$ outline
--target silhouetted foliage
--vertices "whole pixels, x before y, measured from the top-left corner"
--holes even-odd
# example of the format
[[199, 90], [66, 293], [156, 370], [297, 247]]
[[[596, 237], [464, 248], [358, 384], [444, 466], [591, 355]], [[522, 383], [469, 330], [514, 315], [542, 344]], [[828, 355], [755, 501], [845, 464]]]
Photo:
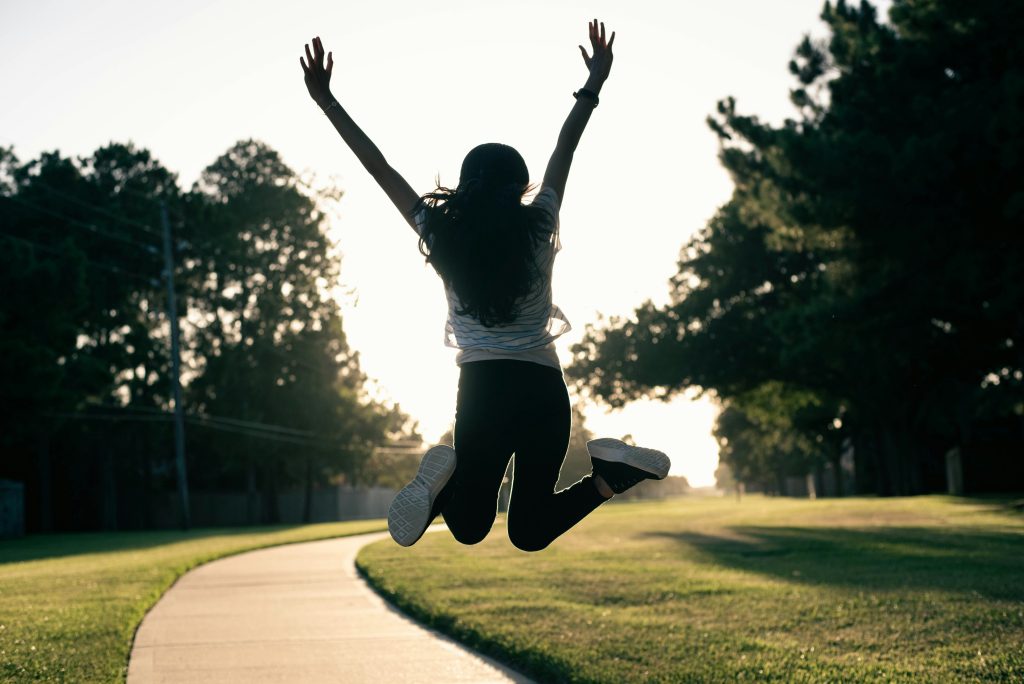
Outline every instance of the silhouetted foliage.
[[156, 496], [174, 487], [167, 316], [159, 206], [167, 204], [173, 225], [175, 277], [180, 321], [190, 483], [198, 489], [262, 490], [260, 510], [252, 511], [252, 522], [276, 522], [276, 491], [303, 482], [307, 490], [341, 476], [351, 479], [378, 444], [398, 436], [417, 438], [415, 427], [399, 409], [368, 398], [356, 353], [349, 349], [332, 289], [337, 286], [340, 259], [332, 253], [318, 194], [306, 188], [270, 147], [255, 141], [241, 141], [207, 167], [191, 192], [180, 191], [175, 177], [142, 148], [112, 143], [77, 161], [50, 152], [23, 164], [8, 150], [0, 150], [0, 277], [7, 295], [0, 305], [0, 357], [4, 372], [1, 475], [26, 481], [32, 528], [144, 527], [153, 523]]
[[735, 181], [733, 197], [682, 250], [668, 306], [641, 305], [632, 317], [589, 329], [569, 372], [583, 388], [617, 406], [644, 394], [666, 398], [692, 385], [714, 393], [724, 405], [717, 429], [723, 457], [738, 478], [765, 483], [785, 474], [801, 474], [837, 458], [844, 439], [854, 446], [859, 490], [903, 495], [945, 489], [944, 454], [959, 447], [970, 489], [992, 488], [991, 467], [1002, 469], [1001, 489], [1024, 487], [1024, 356], [1024, 240], [1020, 229], [1024, 222], [1024, 57], [1019, 38], [1024, 25], [1024, 6], [1016, 3], [894, 0], [888, 23], [880, 22], [871, 4], [826, 3], [822, 15], [832, 34], [824, 44], [804, 38], [789, 66], [798, 83], [790, 94], [798, 114], [777, 127], [740, 113], [732, 97], [722, 101], [708, 123], [721, 141], [720, 159]]

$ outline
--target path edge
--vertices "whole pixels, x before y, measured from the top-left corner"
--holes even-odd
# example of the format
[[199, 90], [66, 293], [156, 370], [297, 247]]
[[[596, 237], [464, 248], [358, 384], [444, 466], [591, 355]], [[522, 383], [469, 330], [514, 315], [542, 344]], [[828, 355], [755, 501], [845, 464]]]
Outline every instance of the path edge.
[[357, 574], [371, 590], [392, 608], [425, 629], [436, 631], [483, 657], [491, 659], [508, 669], [538, 683], [571, 681], [571, 670], [565, 665], [546, 658], [532, 650], [511, 647], [478, 630], [459, 625], [454, 615], [433, 612], [397, 592], [391, 591], [384, 586], [382, 581], [371, 574], [367, 565], [360, 560], [361, 552], [373, 543], [387, 543], [386, 539], [364, 544], [357, 552], [354, 563]]

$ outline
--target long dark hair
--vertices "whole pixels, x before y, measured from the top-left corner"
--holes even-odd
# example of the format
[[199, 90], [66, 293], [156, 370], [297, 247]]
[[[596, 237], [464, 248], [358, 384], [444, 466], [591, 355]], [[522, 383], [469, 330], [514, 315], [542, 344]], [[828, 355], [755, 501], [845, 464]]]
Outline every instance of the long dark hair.
[[467, 154], [462, 165], [458, 187], [454, 189], [441, 186], [438, 178], [436, 190], [421, 196], [415, 210], [427, 207], [427, 216], [419, 244], [421, 252], [447, 285], [453, 289], [462, 308], [457, 310], [457, 314], [472, 316], [488, 327], [510, 323], [518, 316], [521, 299], [530, 293], [541, 277], [536, 257], [538, 244], [549, 237], [542, 225], [551, 220], [541, 208], [521, 204], [522, 196], [531, 190], [527, 168], [521, 155], [512, 147], [498, 143], [487, 143], [476, 147]]

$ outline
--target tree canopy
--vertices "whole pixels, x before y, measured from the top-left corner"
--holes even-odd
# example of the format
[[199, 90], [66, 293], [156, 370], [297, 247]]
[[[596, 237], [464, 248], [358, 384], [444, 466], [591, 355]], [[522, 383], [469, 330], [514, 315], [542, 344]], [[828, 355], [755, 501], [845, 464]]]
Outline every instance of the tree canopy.
[[368, 397], [357, 353], [348, 346], [333, 289], [337, 287], [340, 261], [326, 233], [323, 192], [311, 191], [266, 143], [241, 140], [208, 166], [192, 189], [181, 191], [176, 178], [144, 149], [113, 142], [78, 160], [52, 152], [22, 164], [11, 150], [0, 150], [0, 278], [8, 295], [0, 304], [0, 359], [6, 379], [3, 390], [3, 460], [0, 475], [27, 481], [32, 521], [43, 520], [52, 504], [57, 527], [138, 526], [151, 521], [152, 497], [173, 486], [173, 453], [170, 425], [169, 331], [159, 209], [166, 205], [174, 236], [174, 280], [179, 304], [189, 476], [195, 488], [262, 491], [263, 506], [254, 521], [276, 521], [276, 491], [301, 482], [308, 488], [338, 478], [352, 479], [377, 446], [394, 437], [418, 438], [414, 424], [395, 406]]
[[831, 35], [823, 42], [804, 37], [791, 60], [793, 117], [776, 126], [740, 111], [734, 98], [723, 99], [707, 122], [720, 141], [720, 159], [736, 186], [731, 198], [682, 249], [668, 306], [641, 305], [631, 317], [591, 328], [575, 350], [571, 374], [584, 390], [617, 406], [643, 395], [667, 398], [692, 385], [714, 394], [724, 406], [717, 428], [723, 455], [737, 478], [764, 483], [836, 459], [843, 443], [855, 449], [858, 488], [890, 495], [944, 489], [944, 455], [954, 448], [977, 465], [975, 487], [988, 487], [993, 479], [983, 473], [999, 466], [1021, 479], [1020, 445], [1024, 437], [1024, 315], [1022, 151], [1024, 147], [1024, 51], [1018, 38], [1024, 25], [1024, 6], [991, 1], [895, 0], [885, 22], [870, 4], [825, 3], [821, 16]]

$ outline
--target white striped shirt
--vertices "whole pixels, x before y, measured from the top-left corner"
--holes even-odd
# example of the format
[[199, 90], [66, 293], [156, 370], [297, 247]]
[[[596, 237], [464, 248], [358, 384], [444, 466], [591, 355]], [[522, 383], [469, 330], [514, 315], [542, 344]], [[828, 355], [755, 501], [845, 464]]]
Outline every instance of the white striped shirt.
[[[482, 325], [476, 318], [456, 313], [462, 308], [454, 291], [449, 285], [445, 287], [448, 309], [444, 339], [446, 345], [460, 350], [455, 361], [459, 364], [483, 359], [500, 358], [522, 359], [560, 368], [553, 341], [572, 327], [560, 308], [552, 302], [552, 277], [554, 257], [561, 247], [559, 236], [559, 198], [552, 188], [543, 188], [533, 201], [533, 206], [544, 208], [550, 218], [544, 227], [550, 234], [549, 239], [539, 245], [537, 256], [542, 280], [519, 303], [519, 314], [515, 320], [507, 324], [489, 327]], [[422, 232], [427, 212], [422, 209], [415, 217], [418, 232]]]

